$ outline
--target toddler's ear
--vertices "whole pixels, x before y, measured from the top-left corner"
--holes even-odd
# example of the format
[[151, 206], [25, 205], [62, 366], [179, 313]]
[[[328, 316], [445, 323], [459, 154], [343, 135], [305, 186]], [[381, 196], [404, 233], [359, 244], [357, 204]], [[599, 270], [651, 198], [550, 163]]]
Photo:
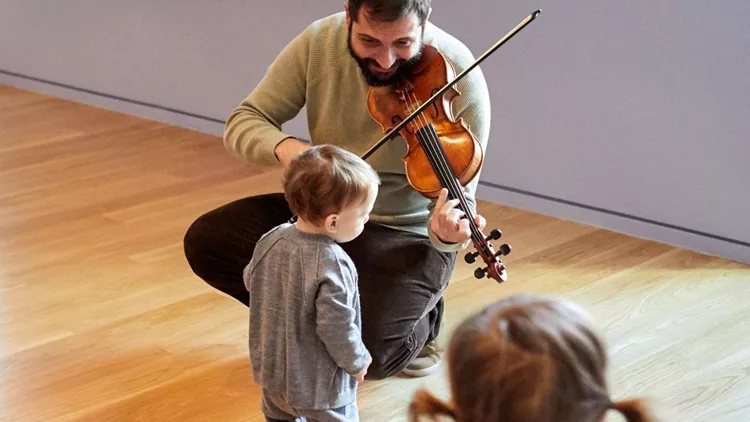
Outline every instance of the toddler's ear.
[[332, 234], [337, 232], [337, 227], [338, 215], [336, 214], [331, 214], [326, 217], [325, 224], [325, 228], [328, 233], [332, 233]]

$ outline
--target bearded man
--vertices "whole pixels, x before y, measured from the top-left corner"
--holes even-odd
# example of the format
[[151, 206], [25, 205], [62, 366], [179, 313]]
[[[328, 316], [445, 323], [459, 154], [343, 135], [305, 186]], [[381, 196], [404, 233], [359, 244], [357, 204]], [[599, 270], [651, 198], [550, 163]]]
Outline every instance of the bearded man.
[[[228, 151], [239, 159], [255, 165], [287, 165], [294, 156], [316, 144], [335, 144], [361, 156], [385, 134], [368, 112], [367, 97], [370, 87], [393, 85], [419, 61], [425, 44], [436, 47], [458, 74], [476, 60], [466, 45], [428, 21], [431, 11], [430, 0], [348, 0], [343, 11], [313, 22], [281, 51], [255, 89], [231, 112], [225, 125], [224, 144]], [[366, 159], [381, 177], [381, 186], [370, 219], [360, 237], [341, 245], [356, 265], [361, 301], [363, 341], [373, 358], [366, 378], [381, 379], [400, 373], [411, 376], [424, 376], [434, 372], [441, 361], [445, 332], [438, 341], [444, 310], [443, 295], [453, 272], [457, 252], [470, 244], [469, 223], [444, 189], [437, 199], [427, 199], [409, 185], [402, 160], [407, 148], [402, 137], [394, 137]], [[243, 282], [243, 270], [250, 260], [257, 240], [270, 229], [293, 218], [282, 192], [236, 200], [201, 216], [189, 228], [184, 239], [185, 255], [193, 271], [211, 286], [248, 306], [248, 293]], [[461, 93], [453, 102], [453, 117], [461, 118], [486, 150], [490, 124], [490, 102], [486, 83], [478, 66], [454, 86]], [[295, 117], [305, 105], [310, 141], [282, 131], [282, 125]], [[470, 209], [476, 215], [475, 192], [479, 174], [463, 189]], [[477, 214], [475, 221], [482, 228], [486, 220]]]

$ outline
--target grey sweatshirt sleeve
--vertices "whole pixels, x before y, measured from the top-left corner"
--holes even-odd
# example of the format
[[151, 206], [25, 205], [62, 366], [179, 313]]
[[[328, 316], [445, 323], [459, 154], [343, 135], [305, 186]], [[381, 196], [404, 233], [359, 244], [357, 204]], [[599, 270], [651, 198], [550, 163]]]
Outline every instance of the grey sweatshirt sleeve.
[[318, 293], [316, 297], [316, 312], [317, 332], [333, 360], [350, 375], [354, 375], [362, 371], [366, 366], [370, 358], [369, 352], [363, 344], [359, 324], [358, 309], [350, 304], [359, 302], [350, 296], [357, 292], [348, 291], [346, 286], [350, 286], [357, 281], [350, 279], [351, 275], [347, 270], [341, 271], [327, 271], [319, 281]]

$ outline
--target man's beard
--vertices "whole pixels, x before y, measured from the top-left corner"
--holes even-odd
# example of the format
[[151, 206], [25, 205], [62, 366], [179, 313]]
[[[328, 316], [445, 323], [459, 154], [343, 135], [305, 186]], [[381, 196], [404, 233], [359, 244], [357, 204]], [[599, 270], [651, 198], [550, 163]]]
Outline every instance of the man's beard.
[[377, 74], [369, 70], [370, 66], [380, 67], [375, 59], [369, 58], [363, 58], [358, 56], [353, 50], [351, 41], [352, 37], [351, 28], [350, 24], [347, 42], [348, 49], [350, 54], [358, 64], [360, 71], [368, 85], [373, 86], [382, 86], [393, 85], [401, 78], [408, 75], [412, 69], [421, 59], [423, 52], [423, 48], [422, 39], [419, 40], [420, 44], [418, 53], [408, 60], [402, 59], [397, 59], [394, 63], [391, 68], [398, 68], [393, 74], [384, 79]]

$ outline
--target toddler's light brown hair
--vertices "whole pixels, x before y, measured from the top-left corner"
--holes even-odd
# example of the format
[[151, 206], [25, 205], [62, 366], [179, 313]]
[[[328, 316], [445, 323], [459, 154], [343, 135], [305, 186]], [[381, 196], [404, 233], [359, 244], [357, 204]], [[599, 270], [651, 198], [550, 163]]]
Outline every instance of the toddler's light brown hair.
[[572, 302], [564, 299], [525, 294], [521, 294], [498, 301], [462, 322], [453, 334], [446, 353], [452, 398], [450, 403], [445, 403], [421, 388], [416, 394], [409, 409], [410, 421], [417, 421], [421, 414], [433, 418], [439, 415], [448, 416], [458, 422], [508, 422], [525, 421], [548, 422], [600, 422], [610, 408], [617, 410], [630, 422], [643, 422], [656, 420], [645, 400], [637, 399], [611, 402], [606, 379], [607, 355], [604, 343], [586, 312]]
[[325, 221], [326, 216], [360, 204], [365, 201], [370, 190], [380, 184], [380, 179], [376, 171], [367, 163], [358, 156], [340, 147], [327, 144], [312, 147], [296, 156], [284, 172], [283, 183], [285, 197], [293, 214], [310, 223], [320, 225]]

